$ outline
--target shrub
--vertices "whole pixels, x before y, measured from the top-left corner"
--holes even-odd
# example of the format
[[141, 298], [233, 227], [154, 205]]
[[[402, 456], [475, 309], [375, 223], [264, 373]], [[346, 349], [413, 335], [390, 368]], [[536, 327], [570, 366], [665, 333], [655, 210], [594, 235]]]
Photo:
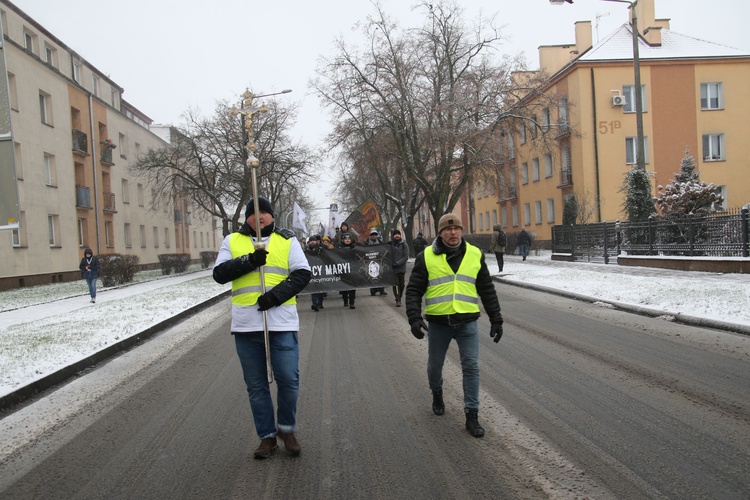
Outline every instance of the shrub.
[[176, 273], [180, 273], [185, 272], [190, 264], [191, 259], [189, 254], [162, 254], [158, 255], [163, 275], [169, 275], [173, 271]]
[[218, 256], [218, 252], [212, 251], [204, 251], [200, 253], [201, 267], [205, 269], [212, 266]]
[[98, 256], [100, 263], [100, 278], [104, 287], [108, 287], [122, 284], [133, 281], [135, 274], [138, 269], [139, 257], [134, 255], [108, 254]]

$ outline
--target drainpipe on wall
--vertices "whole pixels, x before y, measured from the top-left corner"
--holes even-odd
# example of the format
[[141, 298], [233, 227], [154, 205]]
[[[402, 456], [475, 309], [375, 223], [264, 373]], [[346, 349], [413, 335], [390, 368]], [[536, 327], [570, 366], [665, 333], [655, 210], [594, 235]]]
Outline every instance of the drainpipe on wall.
[[596, 100], [596, 92], [594, 68], [591, 68], [590, 72], [591, 76], [592, 98], [594, 141], [595, 176], [596, 178], [596, 196], [597, 218], [597, 222], [602, 222], [601, 212], [600, 189], [600, 175], [599, 162], [598, 139], [597, 113]]
[[88, 100], [90, 123], [90, 131], [92, 154], [93, 175], [94, 183], [94, 202], [96, 233], [96, 256], [101, 254], [100, 248], [101, 232], [100, 234], [99, 205], [98, 176], [97, 169], [97, 162], [96, 143], [94, 133], [93, 100], [93, 96], [89, 93]]

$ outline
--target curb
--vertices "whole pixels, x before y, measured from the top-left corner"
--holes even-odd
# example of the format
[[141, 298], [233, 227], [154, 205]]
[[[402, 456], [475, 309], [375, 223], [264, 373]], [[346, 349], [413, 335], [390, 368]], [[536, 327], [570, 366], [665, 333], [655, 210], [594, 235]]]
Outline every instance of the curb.
[[134, 334], [66, 367], [47, 375], [0, 398], [0, 411], [5, 411], [33, 397], [41, 392], [60, 384], [77, 375], [82, 371], [101, 362], [109, 359], [145, 340], [146, 340], [167, 328], [202, 310], [211, 306], [230, 295], [231, 290], [227, 290], [205, 301], [195, 305], [140, 332]]
[[675, 322], [692, 326], [696, 326], [709, 328], [741, 334], [750, 336], [750, 326], [693, 316], [680, 313], [675, 313], [616, 301], [597, 299], [589, 296], [550, 287], [509, 280], [499, 277], [493, 277], [494, 281], [505, 284], [557, 295], [585, 302], [594, 303], [598, 302], [608, 304], [620, 310], [650, 317], [656, 317], [669, 316], [673, 317]]

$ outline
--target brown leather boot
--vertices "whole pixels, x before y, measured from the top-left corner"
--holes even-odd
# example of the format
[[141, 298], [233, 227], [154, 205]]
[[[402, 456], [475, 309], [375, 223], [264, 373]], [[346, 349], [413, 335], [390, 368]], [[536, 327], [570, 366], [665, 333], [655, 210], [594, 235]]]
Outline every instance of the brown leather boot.
[[281, 431], [277, 431], [278, 438], [281, 438], [284, 443], [285, 448], [287, 452], [290, 456], [298, 456], [301, 452], [301, 446], [295, 435], [295, 433], [293, 432], [286, 433]]
[[267, 458], [271, 456], [272, 452], [278, 448], [276, 436], [271, 438], [265, 438], [261, 440], [260, 444], [254, 453], [254, 457], [258, 459], [263, 459]]

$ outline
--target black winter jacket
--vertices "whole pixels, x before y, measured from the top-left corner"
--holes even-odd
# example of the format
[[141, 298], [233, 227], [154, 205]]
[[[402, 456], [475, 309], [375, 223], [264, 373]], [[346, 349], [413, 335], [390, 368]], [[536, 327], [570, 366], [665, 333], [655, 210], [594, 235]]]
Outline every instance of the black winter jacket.
[[[429, 280], [428, 273], [424, 258], [424, 252], [417, 256], [405, 291], [406, 301], [406, 312], [410, 324], [422, 318], [422, 299], [426, 292]], [[499, 302], [490, 273], [485, 262], [483, 253], [481, 254], [480, 269], [476, 279], [476, 288], [485, 310], [492, 324], [503, 324], [502, 316]], [[447, 261], [454, 273], [457, 271], [466, 253], [466, 243], [463, 239], [458, 249], [451, 251], [445, 246], [441, 238], [437, 237], [431, 246], [436, 254], [447, 254]], [[458, 324], [473, 321], [480, 317], [481, 313], [459, 313], [445, 316], [436, 315], [425, 315], [425, 320], [448, 324]]]

